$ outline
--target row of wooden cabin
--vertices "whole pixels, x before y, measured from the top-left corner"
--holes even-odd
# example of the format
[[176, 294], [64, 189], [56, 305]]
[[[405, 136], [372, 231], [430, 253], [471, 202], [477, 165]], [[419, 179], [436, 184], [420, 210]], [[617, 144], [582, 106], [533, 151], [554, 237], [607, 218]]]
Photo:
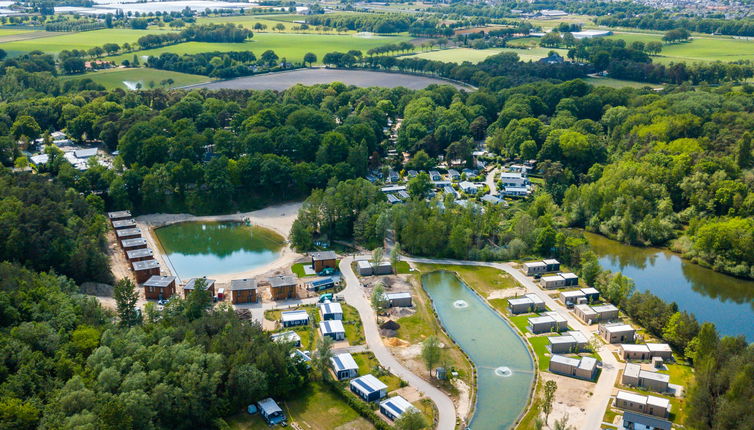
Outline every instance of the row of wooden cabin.
[[[120, 246], [123, 251], [138, 284], [145, 284], [153, 277], [160, 277], [161, 273], [159, 262], [154, 259], [153, 251], [148, 248], [146, 239], [142, 236], [142, 232], [138, 227], [130, 212], [131, 211], [115, 211], [107, 214], [115, 233], [117, 239]], [[155, 279], [153, 283], [161, 285], [168, 281]], [[148, 292], [149, 288], [145, 287], [145, 292]], [[150, 298], [149, 293], [146, 298]]]

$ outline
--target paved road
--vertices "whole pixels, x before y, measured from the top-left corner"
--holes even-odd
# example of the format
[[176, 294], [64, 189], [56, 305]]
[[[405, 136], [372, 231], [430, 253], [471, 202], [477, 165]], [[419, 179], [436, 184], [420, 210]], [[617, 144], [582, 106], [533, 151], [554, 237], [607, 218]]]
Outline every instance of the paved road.
[[[498, 263], [458, 260], [446, 259], [435, 259], [403, 257], [402, 260], [418, 263], [433, 264], [442, 264], [493, 267], [508, 273], [530, 292], [537, 293], [542, 297], [548, 307], [562, 315], [567, 321], [570, 327], [583, 333], [588, 339], [592, 338], [595, 332], [576, 318], [562, 305], [553, 299], [528, 277], [509, 263]], [[602, 362], [602, 372], [592, 392], [593, 392], [586, 407], [586, 418], [582, 428], [586, 430], [597, 430], [601, 428], [602, 420], [610, 399], [618, 374], [618, 361], [610, 350], [604, 344], [598, 352]]]
[[366, 343], [381, 365], [402, 379], [432, 400], [435, 404], [438, 412], [438, 430], [454, 430], [456, 421], [456, 411], [453, 402], [446, 394], [399, 363], [383, 343], [376, 321], [376, 315], [371, 306], [370, 300], [366, 297], [359, 281], [350, 265], [354, 261], [354, 257], [345, 257], [340, 262], [340, 270], [347, 286], [341, 293], [347, 303], [356, 308], [359, 313], [365, 331]]
[[493, 195], [493, 196], [497, 194], [497, 187], [495, 179], [495, 176], [499, 170], [498, 168], [495, 168], [489, 172], [486, 177], [485, 181], [489, 189], [489, 194]]

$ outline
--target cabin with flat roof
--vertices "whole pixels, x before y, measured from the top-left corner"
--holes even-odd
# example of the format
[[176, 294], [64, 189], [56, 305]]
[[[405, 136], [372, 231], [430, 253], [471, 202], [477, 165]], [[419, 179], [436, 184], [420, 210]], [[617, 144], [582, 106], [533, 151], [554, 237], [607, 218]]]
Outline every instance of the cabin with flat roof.
[[567, 323], [566, 319], [556, 312], [552, 311], [550, 312], [546, 312], [540, 316], [529, 318], [527, 327], [531, 333], [536, 334], [551, 332], [558, 332], [567, 329]]
[[540, 281], [541, 287], [545, 289], [556, 289], [561, 288], [565, 286], [565, 280], [562, 276], [558, 275], [550, 275], [548, 276], [543, 276]]
[[540, 312], [545, 310], [544, 300], [542, 299], [534, 293], [530, 293], [520, 297], [512, 298], [508, 299], [508, 309], [512, 314], [516, 314], [534, 312]]
[[540, 261], [534, 262], [527, 262], [523, 264], [523, 270], [526, 275], [529, 276], [546, 273], [547, 266], [544, 262]]
[[312, 266], [314, 271], [318, 273], [327, 268], [337, 268], [337, 256], [335, 252], [331, 251], [323, 251], [321, 252], [314, 252], [310, 254]]
[[393, 421], [399, 419], [405, 412], [416, 409], [413, 405], [401, 396], [397, 395], [380, 403], [380, 411], [384, 416]]
[[391, 274], [393, 273], [393, 269], [392, 264], [388, 261], [382, 261], [373, 267], [373, 274], [376, 275], [386, 275]]
[[341, 380], [354, 378], [358, 376], [358, 366], [353, 357], [350, 353], [335, 354], [330, 360], [332, 368], [337, 380], [341, 381]]
[[546, 259], [542, 261], [546, 266], [546, 271], [549, 272], [556, 272], [560, 270], [560, 263], [558, 260], [554, 259]]
[[280, 275], [274, 277], [268, 278], [272, 300], [283, 300], [297, 297], [296, 290], [298, 282], [297, 277]]
[[585, 296], [587, 300], [587, 303], [592, 303], [597, 301], [600, 297], [600, 295], [599, 291], [594, 288], [590, 287], [586, 287], [588, 288], [583, 288], [580, 290]]
[[555, 354], [550, 358], [549, 369], [550, 372], [567, 376], [588, 380], [592, 380], [596, 374], [597, 368], [597, 360], [592, 357], [581, 357], [580, 359], [568, 357], [561, 355]]
[[294, 331], [286, 331], [284, 332], [276, 333], [271, 335], [271, 341], [282, 343], [283, 342], [290, 342], [296, 347], [301, 347], [301, 339], [299, 335]]
[[137, 283], [142, 283], [146, 282], [149, 278], [153, 276], [160, 275], [160, 265], [158, 261], [154, 259], [147, 260], [139, 261], [131, 263]]
[[672, 354], [672, 350], [669, 344], [663, 343], [647, 343], [646, 345], [650, 352], [651, 357], [659, 357], [665, 360], [669, 360], [673, 358]]
[[321, 291], [333, 288], [336, 286], [334, 278], [322, 278], [324, 279], [319, 279], [307, 282], [307, 289], [317, 292], [317, 291]]
[[118, 220], [112, 222], [113, 228], [117, 230], [121, 229], [136, 228], [136, 223], [134, 219], [128, 219]]
[[655, 357], [663, 358], [664, 361], [672, 358], [672, 350], [668, 344], [654, 343], [650, 344], [621, 344], [619, 347], [619, 354], [623, 360], [644, 361], [648, 361]]
[[389, 307], [412, 307], [412, 295], [408, 292], [392, 292], [390, 293], [386, 293], [385, 296]]
[[127, 252], [131, 250], [147, 248], [147, 242], [145, 238], [141, 237], [136, 237], [138, 238], [128, 239], [121, 241], [121, 246], [127, 256]]
[[631, 411], [638, 412], [662, 418], [666, 418], [668, 414], [670, 403], [667, 399], [649, 395], [643, 395], [627, 391], [619, 390], [616, 396], [615, 405], [618, 408]]
[[564, 284], [565, 287], [573, 287], [578, 286], [579, 280], [578, 276], [576, 274], [568, 272], [564, 272], [566, 273], [559, 273], [557, 274], [563, 278], [565, 283]]
[[606, 342], [611, 344], [620, 343], [630, 343], [634, 341], [635, 335], [635, 329], [629, 325], [622, 323], [613, 323], [611, 324], [601, 324], [598, 328], [598, 333]]
[[670, 421], [660, 418], [652, 416], [631, 411], [625, 411], [623, 415], [623, 429], [628, 430], [672, 430], [672, 424]]
[[138, 238], [142, 236], [142, 231], [138, 228], [127, 228], [125, 229], [121, 229], [115, 230], [116, 236], [122, 246], [123, 240]]
[[322, 318], [322, 320], [326, 321], [331, 320], [343, 320], [343, 312], [341, 304], [334, 302], [326, 301], [320, 304], [319, 306]]
[[258, 299], [257, 296], [257, 282], [255, 279], [247, 278], [241, 279], [231, 280], [230, 288], [231, 294], [231, 302], [234, 304], [243, 304], [256, 303]]
[[202, 278], [192, 278], [184, 285], [183, 289], [184, 293], [184, 297], [188, 297], [188, 294], [195, 289], [196, 289], [200, 282], [200, 281], [204, 281], [204, 289], [209, 291], [211, 296], [214, 297], [215, 295], [215, 280], [204, 277]]
[[292, 311], [285, 311], [281, 312], [281, 322], [284, 328], [285, 327], [303, 326], [309, 324], [309, 316], [306, 310], [294, 310]]
[[127, 210], [122, 210], [124, 211], [120, 211], [108, 212], [107, 214], [108, 218], [111, 222], [130, 218], [132, 217], [131, 212]]
[[130, 263], [147, 260], [154, 259], [153, 251], [148, 248], [140, 248], [138, 249], [134, 249], [126, 251], [126, 256]]
[[577, 342], [572, 336], [568, 335], [564, 335], [560, 336], [547, 336], [548, 342], [547, 348], [550, 352], [554, 354], [563, 354], [568, 353], [577, 352]]
[[559, 297], [562, 302], [568, 307], [571, 307], [582, 302], [586, 302], [586, 298], [584, 294], [579, 290], [573, 291], [564, 291], [560, 292]]
[[320, 321], [319, 326], [321, 335], [329, 337], [334, 341], [340, 341], [345, 340], [345, 330], [341, 320], [330, 320], [326, 321]]
[[387, 385], [372, 375], [370, 373], [351, 380], [349, 386], [352, 392], [367, 402], [375, 402], [385, 397], [387, 393]]
[[585, 323], [590, 324], [598, 322], [605, 322], [619, 319], [619, 312], [618, 308], [611, 304], [607, 304], [595, 306], [591, 306], [584, 304], [574, 306], [574, 314]]
[[146, 299], [151, 300], [158, 300], [167, 299], [174, 295], [176, 291], [176, 277], [172, 276], [165, 276], [155, 275], [146, 280], [143, 284]]
[[364, 276], [369, 276], [373, 274], [373, 268], [371, 262], [366, 260], [360, 260], [356, 262], [359, 275]]
[[662, 393], [667, 392], [669, 385], [669, 375], [650, 371], [643, 370], [639, 364], [627, 363], [624, 369], [621, 381], [623, 385], [646, 389]]

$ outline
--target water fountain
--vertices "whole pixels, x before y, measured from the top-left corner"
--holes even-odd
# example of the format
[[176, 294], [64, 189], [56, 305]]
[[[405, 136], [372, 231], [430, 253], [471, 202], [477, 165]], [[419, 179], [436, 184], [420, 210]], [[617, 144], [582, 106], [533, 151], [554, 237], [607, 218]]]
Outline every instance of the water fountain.
[[466, 301], [462, 300], [457, 300], [453, 302], [453, 306], [458, 309], [461, 309], [468, 308], [469, 304]]

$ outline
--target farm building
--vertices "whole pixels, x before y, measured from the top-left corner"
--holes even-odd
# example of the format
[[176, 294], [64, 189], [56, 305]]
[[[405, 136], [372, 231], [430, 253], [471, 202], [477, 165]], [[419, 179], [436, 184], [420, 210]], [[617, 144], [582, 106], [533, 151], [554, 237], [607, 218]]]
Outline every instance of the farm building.
[[283, 300], [296, 297], [296, 289], [298, 281], [295, 277], [282, 275], [268, 278], [272, 300]]
[[328, 321], [323, 321], [319, 323], [320, 333], [321, 331], [322, 336], [326, 336], [331, 338], [335, 341], [340, 341], [345, 339], [345, 330], [341, 320], [330, 320]]
[[118, 220], [112, 222], [113, 228], [117, 230], [122, 229], [136, 228], [136, 224], [135, 220], [128, 218], [130, 219], [126, 219]]
[[341, 380], [354, 378], [358, 376], [358, 366], [350, 353], [335, 354], [331, 359], [331, 364], [337, 380]]
[[203, 280], [204, 283], [203, 289], [209, 291], [211, 296], [215, 297], [215, 280], [205, 278], [192, 278], [185, 284], [183, 288], [184, 292], [184, 297], [187, 297], [189, 293], [195, 289]]
[[561, 288], [565, 286], [565, 280], [562, 276], [558, 275], [551, 275], [549, 276], [543, 276], [540, 281], [542, 288], [549, 289], [554, 289]]
[[314, 252], [310, 254], [312, 266], [315, 272], [319, 273], [326, 268], [337, 268], [337, 255], [332, 251], [325, 251], [321, 252]]
[[569, 287], [578, 286], [579, 281], [577, 275], [573, 273], [567, 272], [565, 273], [557, 273], [564, 279], [565, 283], [564, 286]]
[[546, 273], [547, 265], [541, 261], [535, 262], [528, 262], [523, 264], [523, 270], [526, 275], [530, 276], [539, 274]]
[[319, 305], [323, 321], [324, 320], [343, 320], [343, 312], [342, 307], [339, 303], [335, 303], [327, 301]]
[[603, 324], [599, 325], [598, 330], [599, 335], [608, 343], [612, 344], [615, 343], [626, 343], [634, 341], [635, 329], [629, 325], [621, 323], [613, 323], [611, 324]]
[[357, 266], [359, 275], [364, 276], [369, 276], [373, 274], [373, 268], [371, 262], [366, 260], [361, 260], [357, 261]]
[[160, 265], [158, 261], [153, 259], [148, 260], [140, 261], [132, 263], [134, 273], [137, 283], [144, 283], [152, 276], [160, 275]]
[[619, 408], [663, 418], [667, 417], [669, 408], [669, 400], [662, 398], [649, 395], [643, 395], [631, 392], [619, 390], [616, 396], [615, 406]]
[[592, 303], [598, 300], [599, 300], [600, 295], [599, 291], [594, 288], [588, 287], [586, 288], [582, 288], [581, 291], [585, 296], [587, 300], [587, 303]]
[[115, 231], [117, 239], [121, 242], [122, 246], [123, 241], [129, 239], [138, 238], [142, 236], [140, 228], [129, 228], [127, 229], [120, 229]]
[[567, 326], [566, 319], [556, 312], [546, 312], [541, 316], [529, 318], [527, 327], [533, 334], [537, 334], [555, 331], [555, 332], [564, 330]]
[[275, 425], [285, 421], [286, 418], [282, 410], [276, 402], [271, 398], [267, 398], [258, 402], [258, 409], [261, 417], [270, 425]]
[[319, 279], [307, 283], [307, 288], [314, 291], [322, 291], [328, 289], [335, 288], [335, 282], [333, 278], [322, 278], [324, 279]]
[[163, 276], [155, 275], [146, 280], [143, 285], [146, 299], [151, 300], [156, 300], [167, 299], [176, 293], [176, 277], [172, 276]]
[[597, 360], [591, 357], [582, 357], [578, 359], [555, 354], [551, 358], [549, 366], [549, 371], [559, 374], [572, 377], [589, 380], [593, 379], [597, 370]]
[[271, 335], [271, 339], [275, 342], [292, 342], [295, 347], [301, 347], [301, 338], [296, 332], [292, 331], [286, 331], [284, 332], [276, 333]]
[[300, 326], [309, 324], [309, 317], [308, 313], [304, 310], [295, 310], [293, 311], [287, 311], [281, 312], [281, 322], [283, 327], [287, 327]]
[[672, 423], [667, 420], [651, 416], [630, 411], [625, 411], [623, 415], [623, 428], [627, 430], [637, 430], [641, 429], [646, 430], [672, 430]]
[[635, 387], [642, 388], [662, 393], [667, 391], [670, 377], [669, 375], [648, 371], [642, 370], [640, 365], [631, 363], [626, 363], [622, 377], [622, 384]]
[[233, 304], [238, 304], [257, 303], [257, 283], [255, 279], [246, 278], [242, 279], [231, 280], [230, 286], [231, 294], [231, 300]]
[[147, 248], [147, 243], [146, 239], [142, 237], [137, 237], [139, 238], [128, 239], [121, 241], [121, 245], [123, 249], [126, 253], [131, 250]]
[[388, 302], [389, 307], [412, 307], [412, 295], [408, 292], [394, 292], [392, 293], [386, 293], [385, 295]]
[[572, 306], [582, 302], [586, 301], [586, 297], [579, 289], [574, 291], [562, 291], [560, 294], [560, 300], [567, 306]]
[[416, 408], [405, 399], [400, 396], [394, 396], [380, 403], [380, 412], [389, 419], [394, 421], [400, 418], [405, 412]]
[[546, 266], [546, 271], [549, 272], [556, 272], [560, 270], [560, 263], [558, 260], [554, 259], [546, 259], [542, 261]]
[[123, 210], [125, 211], [120, 211], [108, 212], [108, 215], [107, 213], [108, 218], [111, 222], [126, 219], [128, 219], [132, 217], [131, 212], [127, 210]]
[[153, 252], [150, 248], [140, 248], [126, 251], [126, 255], [129, 262], [134, 262], [147, 260], [154, 259]]
[[367, 374], [351, 380], [349, 386], [352, 392], [367, 402], [372, 402], [380, 400], [387, 395], [387, 386], [382, 382], [371, 374]]

